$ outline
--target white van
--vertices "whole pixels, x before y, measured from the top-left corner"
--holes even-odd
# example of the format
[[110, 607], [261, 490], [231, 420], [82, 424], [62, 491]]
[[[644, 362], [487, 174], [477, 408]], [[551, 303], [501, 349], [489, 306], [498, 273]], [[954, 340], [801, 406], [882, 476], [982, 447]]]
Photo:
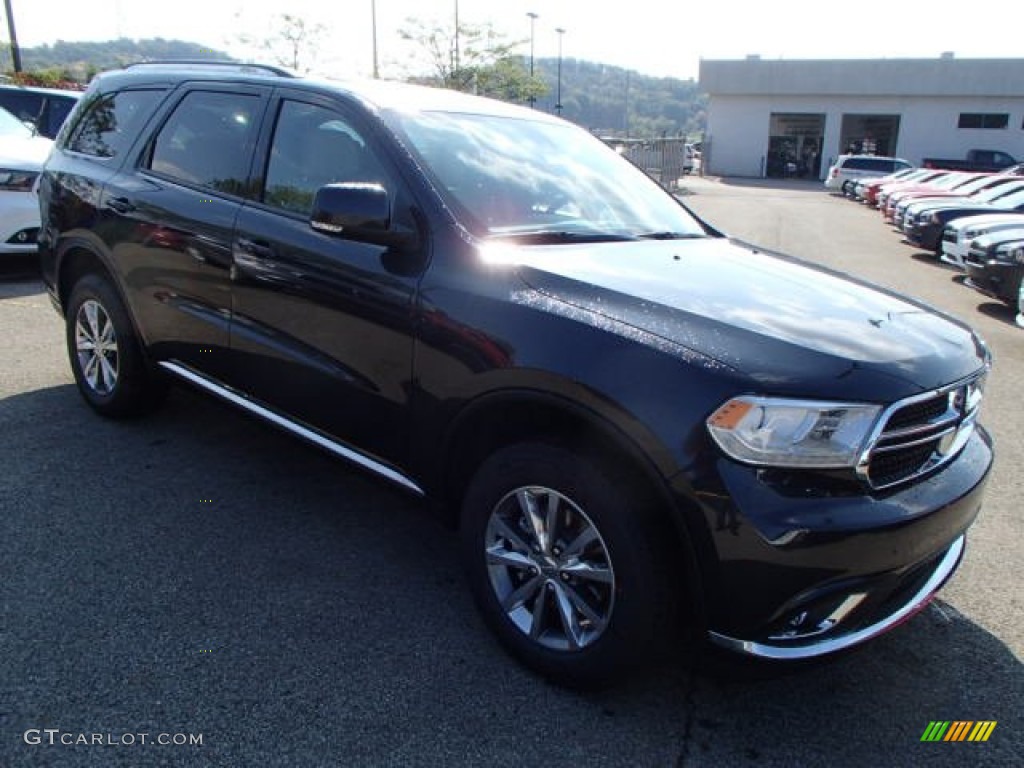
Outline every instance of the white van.
[[827, 189], [845, 192], [844, 183], [851, 181], [856, 181], [864, 178], [885, 176], [905, 169], [912, 168], [912, 164], [905, 160], [900, 158], [866, 155], [840, 155], [829, 169], [824, 183]]

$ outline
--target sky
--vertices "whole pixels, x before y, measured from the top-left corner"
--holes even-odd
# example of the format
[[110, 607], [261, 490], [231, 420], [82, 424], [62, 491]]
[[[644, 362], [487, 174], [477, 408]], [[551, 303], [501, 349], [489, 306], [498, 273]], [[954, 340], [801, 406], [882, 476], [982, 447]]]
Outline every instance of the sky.
[[[378, 53], [381, 76], [396, 78], [427, 71], [416, 60], [416, 51], [398, 35], [408, 18], [451, 23], [457, 5], [461, 23], [490, 24], [510, 41], [522, 40], [521, 52], [529, 56], [532, 12], [534, 53], [538, 59], [558, 56], [558, 28], [562, 28], [563, 56], [614, 65], [661, 77], [697, 78], [700, 59], [734, 59], [757, 53], [764, 59], [852, 58], [935, 58], [950, 50], [959, 58], [1020, 58], [1020, 26], [1012, 22], [1005, 0], [973, 0], [966, 15], [970, 19], [1002, 20], [1006, 23], [983, 24], [966, 33], [951, 7], [928, 0], [904, 0], [894, 3], [855, 3], [832, 0], [785, 0], [779, 3], [749, 0], [716, 0], [687, 3], [673, 0], [327, 0], [290, 0], [286, 3], [252, 0], [11, 0], [19, 42], [23, 47], [64, 40], [164, 37], [194, 41], [242, 58], [267, 58], [240, 42], [240, 37], [267, 38], [276, 28], [273, 19], [285, 11], [327, 28], [313, 72], [333, 76], [371, 75], [373, 58], [371, 7], [376, 6]], [[6, 27], [0, 23], [0, 39], [6, 39]]]

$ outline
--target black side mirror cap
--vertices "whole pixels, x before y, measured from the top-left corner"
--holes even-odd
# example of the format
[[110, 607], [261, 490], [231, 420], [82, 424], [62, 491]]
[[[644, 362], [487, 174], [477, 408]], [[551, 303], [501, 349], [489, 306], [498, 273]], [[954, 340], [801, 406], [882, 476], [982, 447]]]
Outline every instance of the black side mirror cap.
[[413, 247], [417, 239], [413, 233], [391, 231], [392, 202], [386, 189], [381, 184], [345, 182], [329, 184], [319, 188], [315, 195], [309, 225], [317, 231], [342, 238], [386, 246], [406, 248]]

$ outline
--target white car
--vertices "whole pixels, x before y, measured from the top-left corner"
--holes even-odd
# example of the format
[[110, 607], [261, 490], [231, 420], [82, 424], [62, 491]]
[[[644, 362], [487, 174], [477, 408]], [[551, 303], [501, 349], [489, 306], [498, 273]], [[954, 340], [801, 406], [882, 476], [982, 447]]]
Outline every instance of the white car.
[[5, 109], [0, 108], [0, 256], [36, 252], [38, 232], [40, 225], [40, 209], [34, 186], [52, 145], [52, 140], [37, 134]]
[[946, 224], [943, 230], [941, 260], [962, 270], [964, 269], [964, 262], [972, 241], [980, 237], [996, 232], [1024, 228], [1024, 214], [1014, 213], [997, 213], [988, 215], [966, 217], [952, 220]]

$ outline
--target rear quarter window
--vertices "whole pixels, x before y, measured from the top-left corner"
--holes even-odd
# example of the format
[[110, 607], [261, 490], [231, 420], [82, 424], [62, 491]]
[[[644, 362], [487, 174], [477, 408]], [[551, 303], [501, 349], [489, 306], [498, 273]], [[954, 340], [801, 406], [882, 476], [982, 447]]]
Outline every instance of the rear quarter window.
[[68, 150], [100, 159], [117, 158], [129, 149], [140, 129], [164, 92], [159, 90], [126, 90], [115, 93], [101, 95], [88, 105], [66, 144]]

